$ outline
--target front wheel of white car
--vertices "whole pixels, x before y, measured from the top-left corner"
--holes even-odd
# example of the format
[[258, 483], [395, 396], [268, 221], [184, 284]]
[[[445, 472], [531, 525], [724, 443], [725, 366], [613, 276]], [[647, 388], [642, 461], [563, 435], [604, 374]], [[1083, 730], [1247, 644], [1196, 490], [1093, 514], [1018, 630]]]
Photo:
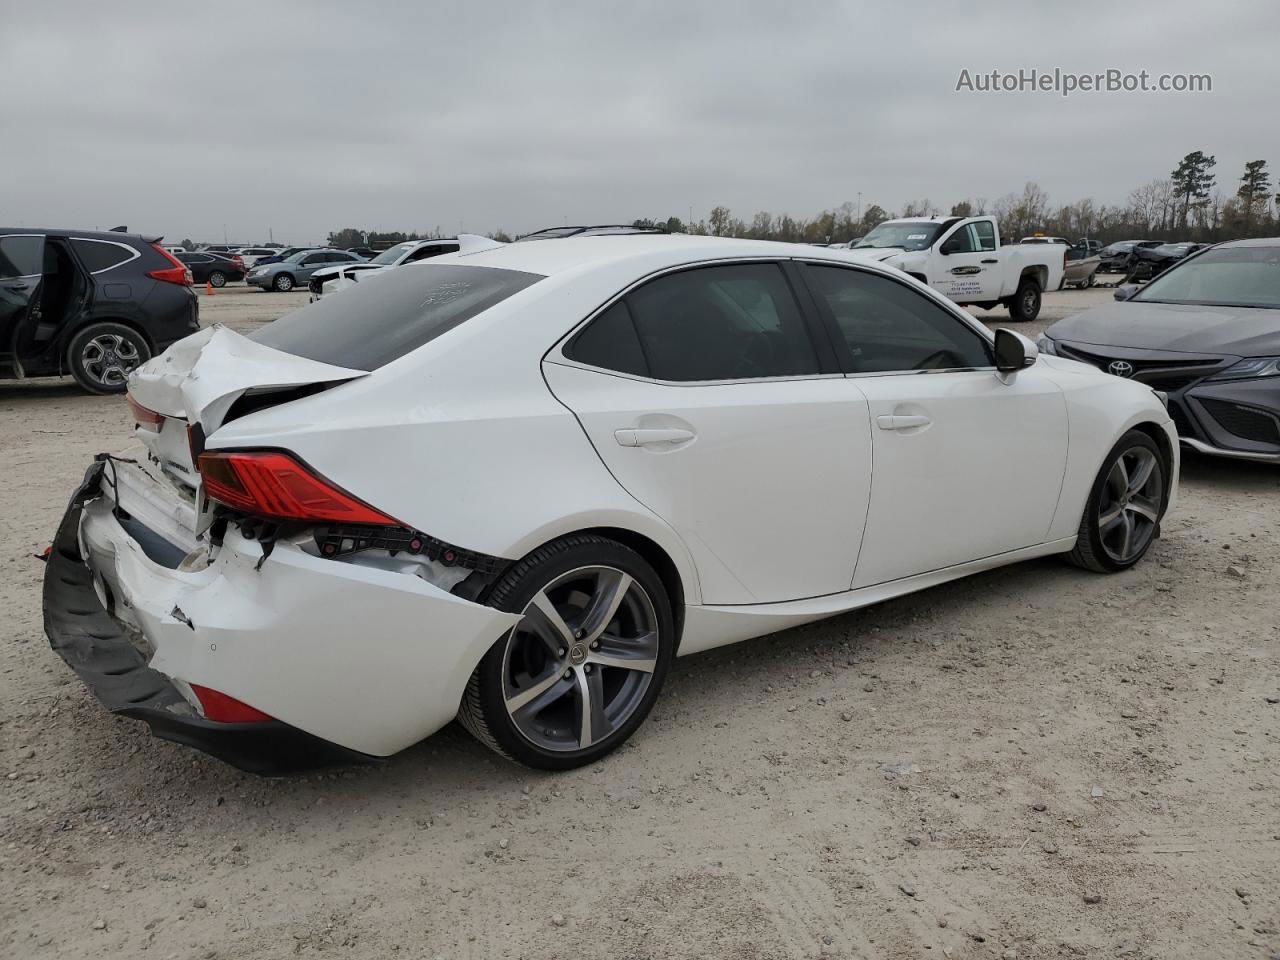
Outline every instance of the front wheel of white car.
[[1129, 569], [1144, 556], [1157, 536], [1168, 493], [1168, 460], [1160, 447], [1147, 433], [1135, 429], [1127, 432], [1105, 458], [1086, 504], [1074, 548], [1068, 557], [1072, 563], [1095, 572], [1114, 573]]
[[659, 576], [645, 559], [626, 546], [600, 536], [582, 534], [555, 540], [514, 565], [493, 588], [488, 602], [499, 609], [522, 614], [522, 620], [489, 650], [471, 677], [458, 716], [463, 724], [481, 743], [514, 760], [539, 769], [565, 770], [591, 763], [621, 745], [643, 722], [659, 693], [675, 649], [674, 620], [670, 600]]

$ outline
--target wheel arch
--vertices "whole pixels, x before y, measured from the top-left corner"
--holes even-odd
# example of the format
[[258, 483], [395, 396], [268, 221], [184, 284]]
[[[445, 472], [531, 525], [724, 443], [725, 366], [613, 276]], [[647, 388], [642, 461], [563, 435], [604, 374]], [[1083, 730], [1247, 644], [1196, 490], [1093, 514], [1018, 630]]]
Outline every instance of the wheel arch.
[[142, 323], [135, 319], [125, 316], [110, 315], [112, 316], [95, 316], [87, 318], [75, 325], [67, 327], [62, 333], [58, 351], [60, 376], [70, 369], [70, 347], [75, 338], [85, 330], [99, 324], [112, 323], [127, 327], [143, 338], [152, 356], [156, 355], [156, 342]]
[[1143, 420], [1131, 425], [1128, 429], [1142, 432], [1151, 438], [1160, 450], [1164, 458], [1166, 466], [1164, 481], [1165, 491], [1165, 497], [1164, 506], [1167, 513], [1170, 503], [1170, 494], [1172, 490], [1174, 479], [1173, 473], [1177, 466], [1176, 450], [1165, 429], [1155, 422], [1148, 420]]
[[1019, 278], [1019, 285], [1029, 277], [1038, 283], [1042, 291], [1047, 291], [1049, 271], [1047, 266], [1041, 265], [1027, 265], [1021, 272]]
[[520, 553], [522, 559], [553, 542], [572, 536], [595, 535], [615, 541], [635, 551], [653, 567], [668, 593], [676, 629], [676, 647], [678, 651], [683, 632], [686, 602], [690, 596], [696, 596], [696, 582], [687, 582], [693, 571], [691, 560], [682, 566], [672, 554], [671, 550], [649, 536], [631, 528], [608, 524], [576, 526], [546, 537]]

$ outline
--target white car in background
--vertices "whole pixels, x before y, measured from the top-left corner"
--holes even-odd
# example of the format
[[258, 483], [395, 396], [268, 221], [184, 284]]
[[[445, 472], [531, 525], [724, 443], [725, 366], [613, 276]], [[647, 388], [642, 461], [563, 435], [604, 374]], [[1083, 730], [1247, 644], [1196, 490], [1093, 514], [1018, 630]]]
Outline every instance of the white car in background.
[[350, 288], [358, 282], [396, 267], [460, 251], [469, 252], [495, 247], [501, 243], [482, 236], [463, 234], [456, 238], [441, 238], [407, 241], [394, 245], [367, 262], [344, 266], [325, 268], [314, 273], [309, 281], [310, 303], [319, 300], [322, 296]]
[[246, 269], [252, 268], [260, 258], [275, 256], [281, 252], [280, 248], [262, 247], [243, 247], [235, 249], [234, 253], [240, 256]]
[[999, 305], [1008, 308], [1012, 321], [1034, 321], [1040, 310], [1043, 291], [1060, 289], [1066, 262], [1066, 247], [1053, 244], [1001, 245], [998, 225], [993, 217], [969, 217], [901, 218], [880, 223], [849, 250], [853, 256], [894, 266], [941, 292], [955, 303], [992, 309]]
[[548, 770], [591, 763], [630, 737], [650, 710], [675, 657], [796, 626], [1012, 562], [1059, 553], [1096, 572], [1124, 571], [1145, 555], [1177, 493], [1178, 439], [1163, 402], [1149, 387], [1038, 351], [1024, 336], [984, 325], [902, 271], [824, 249], [732, 238], [615, 234], [536, 240], [441, 256], [291, 313], [246, 337], [220, 325], [201, 330], [140, 367], [129, 382], [140, 450], [97, 458], [70, 502], [49, 557], [43, 604], [51, 644], [113, 712], [147, 721], [155, 732], [256, 771], [393, 755], [458, 717], [479, 740], [508, 757]]

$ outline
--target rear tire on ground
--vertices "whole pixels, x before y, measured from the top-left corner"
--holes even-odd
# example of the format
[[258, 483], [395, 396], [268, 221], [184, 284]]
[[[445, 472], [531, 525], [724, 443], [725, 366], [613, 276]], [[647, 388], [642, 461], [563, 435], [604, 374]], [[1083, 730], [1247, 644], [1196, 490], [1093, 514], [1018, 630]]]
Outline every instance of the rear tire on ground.
[[1076, 545], [1067, 558], [1075, 565], [1098, 573], [1114, 573], [1129, 569], [1141, 560], [1158, 535], [1168, 493], [1168, 460], [1161, 448], [1147, 433], [1135, 429], [1127, 432], [1116, 444], [1105, 459], [1092, 487], [1079, 526]]
[[463, 726], [482, 743], [510, 759], [543, 770], [566, 770], [594, 762], [624, 743], [641, 724], [658, 696], [675, 651], [675, 629], [670, 600], [660, 578], [644, 558], [624, 545], [597, 535], [577, 534], [552, 542], [515, 564], [493, 587], [487, 603], [501, 610], [523, 614], [523, 620], [490, 648], [471, 676], [458, 715]]
[[122, 324], [111, 322], [89, 324], [75, 335], [68, 346], [67, 361], [69, 371], [78, 384], [87, 391], [98, 394], [116, 394], [126, 392], [128, 373], [151, 357], [151, 350], [145, 338], [135, 330]]
[[215, 271], [210, 274], [208, 279], [210, 284], [217, 289], [225, 286], [227, 282], [227, 277], [222, 271]]
[[272, 283], [273, 288], [279, 292], [289, 292], [294, 288], [295, 282], [293, 276], [287, 273], [280, 273], [275, 276]]
[[1011, 320], [1019, 322], [1027, 322], [1035, 320], [1040, 311], [1042, 298], [1040, 285], [1035, 279], [1028, 277], [1022, 279], [1014, 296], [1008, 306], [1010, 313]]

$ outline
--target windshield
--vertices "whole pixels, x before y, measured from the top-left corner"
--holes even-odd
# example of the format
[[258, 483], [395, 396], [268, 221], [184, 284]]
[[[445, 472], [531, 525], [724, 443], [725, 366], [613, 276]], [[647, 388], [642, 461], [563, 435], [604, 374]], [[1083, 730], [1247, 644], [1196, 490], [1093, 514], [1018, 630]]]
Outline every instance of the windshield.
[[943, 224], [924, 220], [923, 222], [905, 222], [883, 223], [873, 229], [856, 245], [855, 249], [876, 248], [902, 248], [909, 251], [922, 250], [930, 247], [940, 232]]
[[1102, 254], [1110, 254], [1127, 253], [1131, 251], [1134, 246], [1134, 242], [1117, 242], [1109, 245], [1103, 249]]
[[374, 264], [383, 265], [393, 264], [402, 256], [415, 246], [415, 242], [404, 242], [387, 249], [373, 258], [370, 262]]
[[387, 271], [375, 282], [359, 284], [339, 296], [326, 297], [260, 328], [250, 337], [267, 346], [313, 360], [370, 372], [404, 355], [483, 312], [543, 278], [538, 274], [486, 267], [422, 263], [412, 269]]
[[1280, 245], [1272, 246], [1229, 247], [1208, 250], [1173, 266], [1153, 280], [1131, 299], [1139, 301], [1272, 308], [1280, 308]]

